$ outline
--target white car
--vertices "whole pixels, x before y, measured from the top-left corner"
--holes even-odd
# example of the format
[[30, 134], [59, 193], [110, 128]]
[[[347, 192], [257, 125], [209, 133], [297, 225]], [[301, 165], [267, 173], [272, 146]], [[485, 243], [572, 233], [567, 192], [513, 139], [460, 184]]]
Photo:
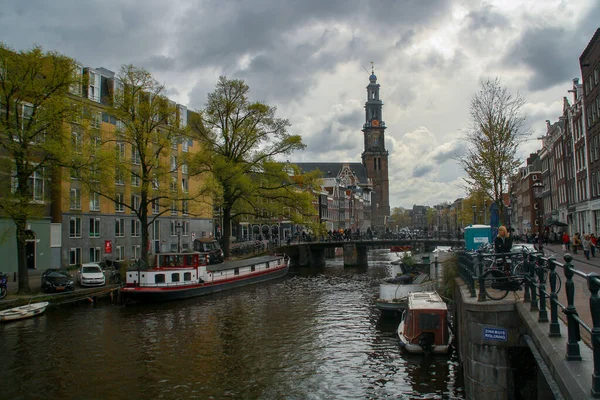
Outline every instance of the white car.
[[78, 272], [78, 281], [81, 286], [102, 286], [106, 284], [106, 279], [104, 274], [101, 268], [98, 264], [94, 263], [87, 263], [82, 265]]

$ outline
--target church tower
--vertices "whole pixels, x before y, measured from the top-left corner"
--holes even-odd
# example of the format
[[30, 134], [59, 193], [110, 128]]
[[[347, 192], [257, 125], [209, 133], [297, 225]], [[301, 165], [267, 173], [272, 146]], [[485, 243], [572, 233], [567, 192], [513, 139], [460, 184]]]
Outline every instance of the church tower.
[[369, 78], [369, 85], [366, 87], [367, 91], [367, 100], [365, 104], [365, 120], [362, 131], [364, 134], [364, 150], [362, 154], [362, 163], [365, 167], [367, 172], [367, 176], [371, 181], [373, 185], [372, 204], [372, 226], [383, 228], [387, 219], [390, 215], [388, 165], [388, 152], [385, 148], [385, 131], [386, 127], [382, 117], [382, 102], [379, 95], [380, 86], [377, 82], [377, 78], [372, 68], [372, 73]]

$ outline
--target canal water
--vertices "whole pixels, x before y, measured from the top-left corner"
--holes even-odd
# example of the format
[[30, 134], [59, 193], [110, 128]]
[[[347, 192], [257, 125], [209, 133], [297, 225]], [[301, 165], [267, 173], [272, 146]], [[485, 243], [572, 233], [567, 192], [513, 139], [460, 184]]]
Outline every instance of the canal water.
[[117, 306], [107, 303], [52, 306], [40, 317], [0, 325], [0, 398], [13, 399], [262, 399], [375, 399], [392, 398], [429, 399], [464, 399], [464, 387], [456, 356], [442, 357], [407, 356], [401, 353], [395, 333], [398, 321], [393, 318], [382, 318], [374, 305], [379, 283], [391, 273], [389, 262], [397, 257], [384, 250], [369, 253], [369, 268], [344, 268], [342, 259], [328, 260], [326, 266], [316, 269], [292, 269], [287, 278], [217, 294], [181, 301], [150, 305]]

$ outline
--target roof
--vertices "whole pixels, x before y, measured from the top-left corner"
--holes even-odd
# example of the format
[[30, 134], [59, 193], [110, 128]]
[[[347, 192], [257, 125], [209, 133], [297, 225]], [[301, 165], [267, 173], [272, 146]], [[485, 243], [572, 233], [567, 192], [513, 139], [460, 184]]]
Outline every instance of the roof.
[[411, 292], [408, 296], [408, 307], [413, 310], [418, 309], [445, 310], [447, 310], [447, 305], [441, 298], [437, 292]]
[[331, 177], [337, 177], [342, 169], [347, 165], [352, 171], [361, 184], [368, 184], [367, 172], [365, 167], [362, 163], [352, 162], [341, 163], [339, 162], [306, 162], [304, 163], [293, 163], [296, 165], [305, 173], [317, 170], [321, 171], [324, 178]]

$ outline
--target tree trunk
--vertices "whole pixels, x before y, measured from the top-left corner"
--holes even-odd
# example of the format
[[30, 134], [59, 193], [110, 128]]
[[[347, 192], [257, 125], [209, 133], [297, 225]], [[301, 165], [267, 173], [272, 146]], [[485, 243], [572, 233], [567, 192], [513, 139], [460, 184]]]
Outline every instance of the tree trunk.
[[224, 255], [225, 258], [228, 258], [230, 254], [230, 247], [231, 225], [231, 207], [223, 207], [223, 226], [221, 227], [222, 233], [222, 243]]
[[27, 262], [26, 257], [26, 236], [25, 232], [26, 228], [26, 224], [25, 221], [17, 221], [16, 224], [17, 253], [18, 261], [18, 294], [22, 295], [31, 293], [29, 282], [29, 278]]

